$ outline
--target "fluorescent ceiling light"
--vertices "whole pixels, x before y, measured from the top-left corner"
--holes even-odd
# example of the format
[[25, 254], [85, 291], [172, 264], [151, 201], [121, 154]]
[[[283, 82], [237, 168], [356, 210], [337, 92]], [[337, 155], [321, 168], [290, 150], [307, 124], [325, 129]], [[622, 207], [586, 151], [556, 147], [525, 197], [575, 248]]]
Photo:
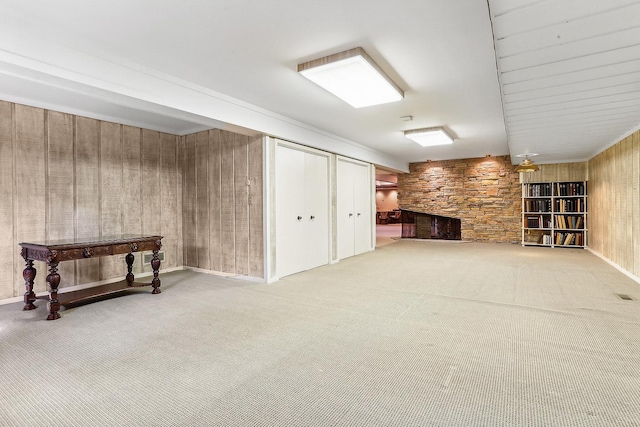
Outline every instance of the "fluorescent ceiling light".
[[432, 128], [427, 128], [404, 131], [405, 137], [414, 141], [423, 146], [430, 146], [452, 144], [454, 139], [441, 127], [430, 127]]
[[362, 48], [358, 47], [353, 49], [308, 62], [298, 65], [298, 72], [315, 83], [356, 108], [364, 107], [398, 101], [403, 98], [404, 93], [380, 68], [366, 53]]

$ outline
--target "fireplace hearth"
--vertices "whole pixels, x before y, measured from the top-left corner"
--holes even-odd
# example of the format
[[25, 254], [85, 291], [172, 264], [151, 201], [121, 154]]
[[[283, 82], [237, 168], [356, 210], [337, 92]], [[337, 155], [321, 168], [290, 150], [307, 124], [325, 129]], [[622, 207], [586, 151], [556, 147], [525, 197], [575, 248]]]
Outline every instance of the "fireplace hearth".
[[442, 216], [406, 210], [401, 210], [402, 233], [401, 238], [431, 239], [452, 240], [461, 240], [461, 220], [456, 218]]

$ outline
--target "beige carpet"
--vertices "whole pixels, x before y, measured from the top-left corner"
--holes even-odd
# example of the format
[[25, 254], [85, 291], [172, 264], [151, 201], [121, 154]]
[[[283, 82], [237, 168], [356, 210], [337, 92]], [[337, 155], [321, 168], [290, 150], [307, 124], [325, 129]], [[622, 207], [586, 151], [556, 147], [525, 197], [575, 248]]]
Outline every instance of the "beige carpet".
[[[163, 294], [151, 295], [148, 290], [63, 311], [61, 320], [47, 323], [45, 303], [29, 313], [21, 311], [22, 304], [0, 305], [0, 426], [631, 426], [640, 425], [640, 287], [634, 282], [588, 252], [576, 249], [525, 248], [507, 244], [436, 244], [402, 240], [373, 252], [265, 285], [185, 271], [162, 275]], [[617, 294], [628, 294], [633, 301], [622, 300]]]

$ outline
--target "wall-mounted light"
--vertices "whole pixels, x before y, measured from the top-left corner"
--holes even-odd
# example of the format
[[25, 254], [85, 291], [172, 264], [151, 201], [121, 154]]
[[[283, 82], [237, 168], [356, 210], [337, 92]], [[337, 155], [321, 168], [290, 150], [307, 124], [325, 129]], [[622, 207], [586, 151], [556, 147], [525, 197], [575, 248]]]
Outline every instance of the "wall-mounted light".
[[423, 146], [430, 146], [452, 144], [454, 139], [441, 127], [429, 127], [431, 128], [426, 128], [404, 131], [405, 137], [414, 141]]
[[353, 49], [307, 62], [298, 65], [298, 72], [302, 75], [356, 108], [369, 106], [398, 101], [403, 98], [404, 93], [382, 70], [368, 55], [360, 46]]
[[534, 172], [539, 170], [539, 167], [532, 162], [529, 158], [529, 156], [534, 156], [538, 154], [532, 153], [528, 153], [526, 154], [519, 155], [516, 157], [525, 157], [525, 158], [515, 169], [516, 172], [520, 172], [529, 173]]

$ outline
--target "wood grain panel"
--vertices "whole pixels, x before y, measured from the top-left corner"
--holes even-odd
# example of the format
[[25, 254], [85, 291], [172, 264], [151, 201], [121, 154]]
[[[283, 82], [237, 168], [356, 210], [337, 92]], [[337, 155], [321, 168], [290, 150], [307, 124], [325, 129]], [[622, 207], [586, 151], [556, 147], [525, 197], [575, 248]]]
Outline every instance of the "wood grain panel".
[[637, 132], [632, 135], [632, 196], [631, 200], [632, 236], [632, 246], [630, 249], [634, 261], [633, 265], [634, 265], [632, 272], [636, 277], [640, 277], [640, 132]]
[[522, 174], [522, 182], [528, 183], [541, 182], [574, 181], [582, 181], [587, 180], [587, 162], [577, 162], [575, 163], [543, 164], [538, 165], [540, 169], [538, 171], [529, 173]]
[[221, 131], [216, 129], [209, 131], [209, 181], [208, 185], [210, 221], [209, 228], [209, 240], [210, 268], [214, 271], [222, 271], [221, 226], [222, 228], [221, 215]]
[[612, 160], [613, 164], [612, 175], [612, 181], [614, 185], [611, 192], [612, 200], [612, 206], [616, 207], [613, 211], [611, 233], [610, 258], [620, 265], [621, 257], [619, 251], [620, 248], [618, 244], [614, 244], [613, 242], [621, 242], [620, 236], [621, 227], [620, 227], [623, 212], [620, 198], [621, 190], [621, 180], [623, 175], [620, 169], [621, 165], [621, 158], [620, 156], [622, 143], [618, 143], [612, 147]]
[[222, 255], [221, 272], [235, 272], [235, 202], [234, 177], [234, 134], [226, 131], [221, 131], [221, 195], [220, 199], [221, 209], [221, 239]]
[[[46, 237], [46, 170], [45, 155], [46, 151], [45, 140], [45, 121], [44, 110], [15, 104], [15, 200], [15, 226], [16, 243], [27, 241], [43, 241]], [[37, 274], [35, 288], [36, 293], [45, 290], [46, 265], [40, 263], [36, 263]], [[20, 257], [16, 257], [14, 267], [17, 289], [16, 296], [24, 293], [23, 285], [19, 283], [24, 267], [24, 262]]]
[[[166, 259], [162, 267], [183, 265], [182, 244], [182, 170], [182, 154], [177, 141], [182, 139], [172, 135], [111, 123], [0, 101], [0, 229], [12, 231], [0, 235], [0, 271], [6, 271], [0, 278], [0, 299], [23, 295], [24, 291], [22, 272], [25, 263], [19, 255], [18, 242], [25, 241], [59, 240], [73, 237], [96, 238], [110, 234], [156, 232], [164, 227]], [[125, 264], [116, 258], [100, 258], [60, 264], [61, 287], [73, 284], [84, 284], [123, 275]], [[44, 263], [36, 263], [37, 273], [35, 291], [46, 291], [45, 279], [47, 272]], [[134, 263], [134, 273], [141, 272], [141, 256]]]
[[197, 267], [204, 269], [210, 269], [209, 248], [209, 240], [210, 234], [209, 225], [209, 203], [208, 188], [209, 132], [205, 131], [196, 134], [196, 160], [195, 164], [196, 176], [196, 225]]
[[250, 139], [248, 147], [248, 170], [250, 183], [249, 188], [249, 269], [248, 274], [253, 277], [264, 277], [264, 240], [263, 209], [263, 137], [256, 137]]
[[[100, 190], [99, 182], [100, 178], [100, 125], [99, 121], [82, 117], [76, 117], [76, 142], [75, 146], [76, 154], [75, 170], [76, 182], [76, 236], [80, 238], [99, 238], [101, 229], [100, 224], [101, 217]], [[77, 260], [76, 278], [78, 283], [91, 283], [99, 280], [99, 259]]]
[[[142, 184], [141, 154], [142, 140], [140, 128], [123, 125], [122, 136], [123, 141], [122, 178], [123, 183], [122, 194], [122, 201], [123, 207], [122, 220], [123, 232], [133, 234], [142, 234], [142, 198], [141, 194]], [[133, 271], [134, 275], [142, 271], [142, 257], [138, 255], [134, 257]]]
[[176, 246], [176, 266], [184, 266], [183, 227], [183, 211], [182, 207], [183, 197], [183, 178], [184, 170], [183, 166], [184, 158], [184, 137], [176, 137], [176, 190], [177, 210], [176, 214], [177, 222], [176, 224], [178, 236]]
[[600, 221], [598, 213], [602, 210], [597, 208], [600, 202], [598, 194], [601, 181], [599, 169], [599, 161], [600, 157], [597, 157], [589, 161], [589, 167], [588, 169], [590, 181], [588, 183], [587, 200], [588, 222], [588, 246], [595, 251], [600, 252], [598, 246], [602, 240], [597, 238], [600, 232]]
[[[100, 167], [101, 180], [101, 237], [122, 235], [123, 231], [123, 204], [122, 199], [123, 177], [123, 146], [121, 125], [109, 122], [101, 122], [100, 130], [101, 134], [100, 153], [101, 162]], [[126, 274], [126, 264], [117, 257], [99, 257], [101, 280], [118, 277]]]
[[[267, 204], [269, 211], [267, 230], [269, 234], [267, 252], [268, 250], [268, 266], [269, 278], [273, 278], [274, 274], [277, 270], [276, 253], [276, 239], [277, 219], [275, 211], [276, 201], [276, 140], [272, 137], [267, 137], [266, 148], [268, 183], [270, 184], [267, 188], [267, 193], [263, 199], [268, 200]], [[336, 219], [335, 204], [332, 200], [332, 205], [333, 223], [336, 224]], [[335, 177], [335, 156], [332, 156], [332, 168], [331, 175]], [[334, 243], [333, 251], [334, 257], [337, 252], [335, 244], [336, 239], [335, 230], [332, 239]], [[335, 194], [335, 180], [334, 180], [332, 192]]]
[[[621, 218], [619, 237], [621, 241], [628, 242], [632, 241], [631, 218], [631, 213], [632, 163], [631, 151], [632, 149], [632, 137], [630, 136], [621, 143], [620, 150], [621, 161], [620, 164], [620, 182], [621, 186], [619, 195], [621, 211]], [[620, 265], [628, 271], [633, 271], [633, 266], [632, 251], [622, 249], [619, 254], [620, 258]]]
[[[17, 276], [14, 267], [14, 258], [21, 260], [19, 256], [19, 248], [14, 239], [13, 206], [13, 180], [14, 164], [13, 159], [14, 155], [13, 148], [13, 104], [6, 102], [0, 101], [0, 223], [0, 269], [0, 300], [24, 294], [24, 288], [21, 284], [22, 275]], [[21, 290], [18, 294], [16, 287]]]
[[[160, 163], [159, 146], [159, 132], [145, 129], [142, 130], [142, 187], [141, 191], [142, 199], [142, 229], [144, 234], [156, 234], [160, 235], [161, 225], [161, 202], [159, 174]], [[143, 265], [143, 272], [151, 271], [151, 265]]]
[[604, 238], [604, 253], [606, 257], [615, 262], [612, 256], [612, 246], [616, 246], [613, 243], [613, 233], [615, 224], [613, 223], [615, 216], [614, 193], [616, 189], [614, 178], [615, 158], [613, 149], [610, 149], [605, 152], [605, 162], [608, 166], [605, 170], [605, 182], [608, 183], [608, 191], [605, 192], [605, 206], [610, 206], [609, 216], [604, 218], [603, 226]]
[[[71, 239], [75, 237], [75, 211], [73, 202], [74, 196], [74, 119], [72, 115], [57, 112], [47, 111], [47, 134], [48, 138], [47, 151], [47, 169], [48, 181], [47, 196], [48, 200], [47, 219], [47, 236], [49, 240], [56, 240]], [[60, 288], [75, 284], [75, 263], [61, 263], [58, 270], [61, 277]]]
[[235, 220], [235, 273], [247, 275], [249, 271], [249, 207], [248, 203], [249, 197], [248, 182], [248, 147], [249, 137], [242, 135], [235, 135], [234, 140], [234, 176]]
[[604, 224], [606, 212], [606, 206], [608, 202], [606, 199], [606, 191], [604, 190], [605, 180], [603, 165], [604, 164], [604, 160], [603, 156], [598, 156], [596, 161], [598, 165], [598, 179], [594, 179], [592, 182], [597, 189], [597, 192], [593, 196], [589, 195], [588, 199], [593, 205], [589, 207], [590, 216], [597, 215], [598, 234], [595, 236], [597, 240], [594, 244], [597, 244], [596, 249], [601, 255], [604, 251], [604, 243], [605, 238], [604, 233]]
[[163, 250], [165, 254], [165, 259], [162, 263], [162, 268], [170, 268], [178, 266], [177, 261], [177, 243], [181, 236], [178, 225], [177, 164], [176, 152], [177, 142], [177, 137], [166, 133], [161, 133], [159, 150], [160, 154], [160, 175], [161, 207], [161, 235], [163, 235]]
[[185, 137], [184, 158], [184, 172], [183, 199], [183, 227], [184, 249], [184, 265], [193, 267], [197, 267], [196, 224], [196, 152], [195, 133]]

